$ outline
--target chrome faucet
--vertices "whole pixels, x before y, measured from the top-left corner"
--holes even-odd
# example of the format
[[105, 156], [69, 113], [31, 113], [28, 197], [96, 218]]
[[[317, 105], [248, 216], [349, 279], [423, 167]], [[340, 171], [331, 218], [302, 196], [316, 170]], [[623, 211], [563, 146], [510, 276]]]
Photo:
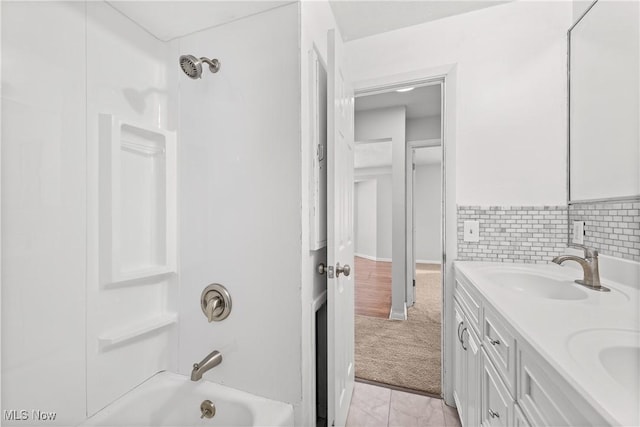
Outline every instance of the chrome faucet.
[[191, 381], [197, 381], [201, 379], [203, 374], [218, 365], [222, 362], [222, 356], [220, 352], [215, 350], [208, 355], [199, 363], [194, 363], [191, 375]]
[[581, 245], [570, 245], [584, 250], [584, 258], [572, 255], [564, 255], [558, 256], [552, 259], [553, 262], [559, 265], [566, 261], [574, 261], [579, 263], [583, 269], [583, 280], [577, 279], [575, 282], [588, 288], [594, 290], [606, 292], [610, 291], [610, 289], [601, 285], [599, 273], [598, 254], [597, 250]]

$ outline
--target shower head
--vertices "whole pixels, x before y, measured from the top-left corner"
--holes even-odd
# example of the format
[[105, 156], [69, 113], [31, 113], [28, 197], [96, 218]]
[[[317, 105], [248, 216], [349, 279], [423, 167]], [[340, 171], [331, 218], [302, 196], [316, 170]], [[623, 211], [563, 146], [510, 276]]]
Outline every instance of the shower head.
[[197, 58], [192, 55], [182, 55], [179, 59], [179, 63], [182, 70], [187, 76], [193, 79], [201, 78], [202, 74], [202, 64], [205, 63], [209, 65], [209, 70], [214, 73], [218, 72], [220, 68], [220, 62], [216, 59], [209, 59], [205, 57]]

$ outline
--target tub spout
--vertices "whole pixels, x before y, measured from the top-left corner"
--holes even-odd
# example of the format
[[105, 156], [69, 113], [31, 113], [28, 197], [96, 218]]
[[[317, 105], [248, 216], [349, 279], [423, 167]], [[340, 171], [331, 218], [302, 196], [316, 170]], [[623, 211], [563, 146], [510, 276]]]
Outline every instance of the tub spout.
[[199, 381], [204, 373], [220, 364], [222, 361], [222, 356], [220, 352], [215, 350], [208, 355], [199, 363], [194, 363], [191, 375], [191, 381]]

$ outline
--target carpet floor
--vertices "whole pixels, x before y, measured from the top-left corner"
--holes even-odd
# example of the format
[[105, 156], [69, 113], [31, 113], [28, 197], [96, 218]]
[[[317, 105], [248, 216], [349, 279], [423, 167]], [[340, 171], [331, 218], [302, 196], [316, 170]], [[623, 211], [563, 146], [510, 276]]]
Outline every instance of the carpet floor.
[[359, 315], [355, 315], [355, 377], [436, 395], [441, 395], [441, 274], [439, 265], [418, 264], [416, 278], [416, 300], [414, 306], [408, 309], [406, 321], [391, 320]]

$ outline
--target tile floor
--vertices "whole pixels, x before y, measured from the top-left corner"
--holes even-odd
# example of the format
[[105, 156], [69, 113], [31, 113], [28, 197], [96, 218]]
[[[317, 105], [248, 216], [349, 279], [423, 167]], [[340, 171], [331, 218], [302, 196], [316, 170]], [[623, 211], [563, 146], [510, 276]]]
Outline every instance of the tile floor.
[[442, 400], [415, 394], [393, 390], [387, 388], [356, 382], [349, 413], [346, 424], [347, 427], [460, 427], [460, 422], [455, 408], [447, 407]]

